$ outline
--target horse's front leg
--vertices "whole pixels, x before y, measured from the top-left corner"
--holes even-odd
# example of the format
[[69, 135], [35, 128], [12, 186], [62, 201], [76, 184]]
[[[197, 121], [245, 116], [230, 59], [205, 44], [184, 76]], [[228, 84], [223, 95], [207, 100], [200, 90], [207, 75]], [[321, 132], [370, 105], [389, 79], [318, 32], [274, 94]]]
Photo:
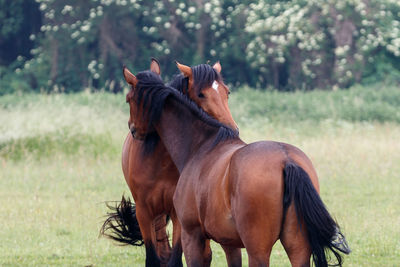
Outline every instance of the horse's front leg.
[[140, 203], [136, 203], [136, 213], [137, 219], [139, 223], [140, 229], [142, 235], [146, 250], [146, 257], [145, 266], [147, 267], [160, 266], [161, 262], [156, 252], [155, 235], [153, 225], [153, 220], [154, 218], [150, 215], [146, 206], [142, 206]]
[[156, 245], [156, 251], [161, 261], [161, 266], [167, 266], [167, 264], [170, 258], [171, 254], [171, 246], [170, 246], [168, 237], [166, 229], [167, 225], [167, 219], [166, 215], [159, 215], [161, 216], [157, 216], [154, 220], [155, 235]]
[[182, 233], [181, 237], [183, 249], [186, 261], [188, 267], [193, 267], [210, 266], [212, 256], [210, 246], [210, 240], [205, 238], [200, 228], [201, 227], [194, 227], [188, 231], [182, 227]]
[[221, 245], [225, 253], [227, 261], [229, 267], [241, 267], [242, 265], [242, 259], [241, 250], [242, 249], [228, 246], [225, 246]]
[[181, 226], [176, 216], [175, 211], [174, 211], [170, 214], [173, 226], [173, 232], [172, 247], [173, 247], [171, 256], [169, 261], [168, 266], [175, 267], [179, 267], [183, 266], [182, 261], [182, 252], [181, 231]]

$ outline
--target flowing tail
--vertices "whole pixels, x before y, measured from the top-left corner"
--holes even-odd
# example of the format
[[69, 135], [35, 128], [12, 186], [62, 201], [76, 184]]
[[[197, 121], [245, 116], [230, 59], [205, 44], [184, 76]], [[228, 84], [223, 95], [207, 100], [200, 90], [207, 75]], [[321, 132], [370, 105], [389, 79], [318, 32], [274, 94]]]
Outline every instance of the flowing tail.
[[305, 225], [306, 231], [312, 252], [312, 256], [316, 267], [324, 266], [328, 266], [327, 252], [331, 251], [336, 258], [337, 262], [334, 266], [342, 266], [343, 260], [340, 252], [348, 255], [351, 251], [343, 234], [341, 233], [338, 225], [329, 213], [312, 183], [308, 174], [299, 166], [293, 162], [289, 162], [285, 165], [284, 172], [284, 196], [283, 200], [284, 216], [285, 216], [288, 208], [293, 200], [300, 230], [302, 221]]
[[100, 230], [100, 234], [105, 236], [120, 243], [120, 245], [127, 245], [142, 246], [144, 243], [140, 230], [139, 224], [136, 217], [136, 211], [135, 204], [131, 202], [129, 198], [125, 199], [122, 195], [122, 200], [114, 206], [106, 202], [107, 207], [111, 210], [106, 214], [107, 218]]

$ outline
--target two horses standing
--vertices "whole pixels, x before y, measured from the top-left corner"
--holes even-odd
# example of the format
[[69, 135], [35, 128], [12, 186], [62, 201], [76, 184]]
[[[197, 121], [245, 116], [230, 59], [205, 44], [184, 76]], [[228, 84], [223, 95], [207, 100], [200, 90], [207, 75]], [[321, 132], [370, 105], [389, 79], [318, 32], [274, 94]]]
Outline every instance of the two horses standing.
[[[215, 66], [201, 65], [192, 68], [178, 64], [181, 74], [167, 86], [161, 81], [159, 65], [154, 59], [149, 71], [139, 72], [136, 77], [124, 67], [124, 77], [131, 87], [126, 99], [130, 106], [129, 127], [131, 131], [125, 142], [123, 152], [123, 169], [126, 180], [135, 200], [136, 207], [125, 199], [117, 206], [103, 225], [102, 232], [119, 241], [139, 245], [144, 242], [146, 249], [146, 266], [182, 266], [181, 255], [183, 251], [188, 266], [209, 266], [211, 262], [210, 239], [217, 242], [224, 248], [228, 266], [242, 266], [241, 248], [246, 248], [249, 259], [249, 266], [269, 266], [269, 257], [274, 244], [279, 238], [287, 253], [292, 266], [309, 266], [311, 255], [316, 266], [328, 266], [327, 253], [331, 250], [339, 265], [343, 264], [340, 252], [349, 253], [349, 249], [339, 227], [329, 214], [319, 196], [318, 178], [310, 160], [301, 150], [289, 144], [267, 141], [246, 144], [239, 138], [237, 127], [227, 105], [229, 90], [220, 77], [221, 66], [218, 62]], [[171, 250], [165, 231], [167, 215], [171, 217], [173, 225], [173, 237]]]

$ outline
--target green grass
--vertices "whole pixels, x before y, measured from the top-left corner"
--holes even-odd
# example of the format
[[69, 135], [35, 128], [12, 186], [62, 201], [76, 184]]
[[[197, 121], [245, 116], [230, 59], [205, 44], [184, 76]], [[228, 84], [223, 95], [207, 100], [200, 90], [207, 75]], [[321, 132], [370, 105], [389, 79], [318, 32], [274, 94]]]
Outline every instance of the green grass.
[[247, 88], [243, 88], [236, 92], [231, 102], [233, 112], [239, 121], [246, 121], [246, 120], [260, 117], [274, 122], [306, 120], [317, 122], [329, 119], [338, 120], [344, 120], [353, 122], [366, 121], [376, 121], [383, 122], [388, 121], [400, 123], [400, 89], [395, 87], [384, 88], [376, 87], [364, 87], [358, 86], [349, 90], [327, 91], [316, 91], [304, 92], [298, 91], [294, 93], [284, 93], [276, 91], [267, 92], [254, 90]]
[[[122, 95], [80, 93], [73, 95], [11, 95], [0, 97], [0, 266], [143, 266], [145, 253], [143, 248], [115, 246], [110, 240], [98, 237], [98, 231], [104, 219], [105, 209], [104, 201], [120, 199], [123, 192], [127, 195], [129, 191], [124, 181], [120, 165], [120, 156], [122, 144], [127, 133], [128, 108]], [[261, 92], [243, 89], [231, 95], [230, 103], [232, 112], [240, 127], [242, 138], [249, 142], [264, 139], [284, 141], [298, 146], [312, 159], [320, 178], [322, 198], [332, 213], [341, 225], [353, 251], [350, 256], [345, 257], [345, 266], [400, 266], [400, 126], [399, 122], [400, 90], [396, 88], [381, 89], [371, 88], [354, 88], [349, 91], [296, 93]], [[286, 254], [278, 242], [272, 253], [271, 266], [289, 266]], [[226, 266], [224, 254], [217, 244], [213, 244], [213, 257], [212, 266]], [[243, 266], [247, 266], [245, 252]]]

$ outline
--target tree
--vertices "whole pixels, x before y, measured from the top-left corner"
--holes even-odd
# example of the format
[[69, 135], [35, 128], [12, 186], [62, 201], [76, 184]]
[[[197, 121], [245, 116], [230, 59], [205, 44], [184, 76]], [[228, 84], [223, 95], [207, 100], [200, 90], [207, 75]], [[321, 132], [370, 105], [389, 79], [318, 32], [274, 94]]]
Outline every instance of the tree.
[[381, 58], [400, 57], [399, 2], [390, 0], [372, 0], [356, 1], [352, 0], [326, 1], [316, 1], [294, 0], [292, 1], [260, 1], [256, 4], [252, 4], [246, 29], [253, 37], [248, 46], [248, 58], [254, 68], [259, 68], [262, 74], [259, 78], [260, 85], [272, 85], [277, 88], [303, 88], [307, 89], [320, 88], [325, 88], [333, 86], [346, 87], [358, 82], [375, 68], [377, 56]]
[[[384, 80], [390, 72], [396, 81], [400, 80], [400, 3], [394, 0], [290, 0], [283, 1], [269, 0], [250, 1], [228, 0], [158, 0], [154, 1], [136, 0], [42, 0], [31, 1], [26, 0], [0, 0], [1, 35], [0, 46], [8, 40], [8, 47], [21, 32], [28, 32], [29, 42], [2, 50], [14, 55], [8, 59], [0, 53], [0, 62], [10, 67], [0, 68], [1, 81], [27, 81], [33, 89], [39, 91], [73, 92], [87, 89], [120, 92], [124, 85], [121, 75], [121, 66], [126, 65], [135, 72], [148, 68], [150, 57], [157, 57], [162, 65], [163, 76], [167, 79], [176, 73], [175, 60], [188, 65], [196, 65], [201, 63], [221, 61], [226, 81], [234, 85], [246, 84], [262, 88], [270, 86], [282, 90], [347, 87], [358, 82]], [[43, 17], [30, 25], [27, 3], [36, 5]], [[40, 32], [32, 34], [41, 22]]]

